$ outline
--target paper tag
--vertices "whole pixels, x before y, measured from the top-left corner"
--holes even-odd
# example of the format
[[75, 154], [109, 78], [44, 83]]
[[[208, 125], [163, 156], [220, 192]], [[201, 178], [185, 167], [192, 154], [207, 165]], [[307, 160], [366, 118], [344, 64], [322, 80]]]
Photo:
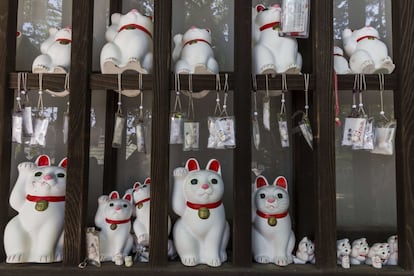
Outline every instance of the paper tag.
[[259, 150], [260, 144], [260, 131], [258, 119], [255, 117], [254, 116], [252, 123], [253, 139], [256, 150]]
[[139, 120], [135, 127], [136, 131], [136, 135], [137, 141], [136, 139], [137, 151], [140, 152], [146, 152], [145, 141], [145, 131], [144, 122], [141, 120]]
[[94, 227], [88, 227], [86, 231], [86, 241], [87, 259], [88, 263], [95, 265], [95, 266], [99, 267], [101, 266], [100, 259], [100, 246], [99, 235], [98, 231], [96, 231]]
[[263, 100], [263, 123], [264, 127], [266, 130], [270, 130], [270, 99], [269, 97], [265, 97]]
[[353, 146], [362, 147], [364, 139], [363, 140], [364, 136], [367, 119], [365, 118], [353, 118], [347, 117], [345, 121], [343, 132], [343, 136], [342, 143], [343, 146]]
[[294, 37], [307, 38], [309, 35], [309, 26], [310, 0], [284, 0], [282, 6], [282, 29], [281, 31], [283, 35]]
[[68, 139], [68, 135], [69, 121], [69, 114], [67, 113], [65, 113], [64, 117], [63, 126], [63, 130], [62, 128], [63, 134], [63, 143], [66, 144]]
[[307, 143], [312, 150], [313, 148], [313, 136], [312, 129], [310, 123], [309, 118], [305, 115], [299, 123], [299, 127]]
[[394, 152], [394, 143], [396, 127], [396, 122], [393, 121], [388, 124], [382, 127], [377, 127], [375, 128], [375, 132], [374, 149], [370, 152], [375, 154], [392, 155]]
[[122, 144], [122, 138], [124, 127], [125, 121], [125, 117], [120, 114], [116, 113], [118, 114], [115, 114], [115, 123], [113, 136], [112, 145], [113, 148], [120, 148]]
[[199, 148], [199, 122], [193, 122], [187, 121], [189, 122], [184, 122], [184, 143], [183, 150], [185, 151], [194, 150], [198, 150]]
[[12, 142], [14, 142], [20, 144], [22, 143], [22, 134], [23, 120], [23, 116], [22, 112], [14, 112], [12, 116]]
[[184, 131], [184, 117], [182, 113], [176, 113], [171, 116], [170, 125], [170, 144], [183, 144], [184, 142], [184, 135], [183, 137]]
[[44, 116], [38, 116], [40, 117], [36, 117], [35, 122], [34, 132], [30, 142], [31, 145], [38, 145], [44, 147], [46, 146], [46, 139], [47, 131], [49, 123], [49, 119]]
[[287, 121], [283, 119], [279, 119], [278, 122], [279, 131], [281, 143], [282, 148], [284, 148], [289, 147], [289, 139], [288, 126]]
[[32, 112], [32, 108], [29, 106], [25, 106], [23, 110], [23, 136], [26, 137], [32, 137], [33, 133], [33, 127]]

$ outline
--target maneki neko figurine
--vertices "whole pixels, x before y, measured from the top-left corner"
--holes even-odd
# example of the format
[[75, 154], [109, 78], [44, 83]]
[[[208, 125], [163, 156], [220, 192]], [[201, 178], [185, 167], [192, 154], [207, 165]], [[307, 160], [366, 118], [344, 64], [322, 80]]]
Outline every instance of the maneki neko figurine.
[[279, 266], [285, 266], [293, 262], [293, 257], [292, 253], [295, 245], [295, 236], [291, 227], [291, 219], [289, 213], [289, 207], [290, 203], [286, 178], [282, 176], [277, 177], [273, 184], [269, 184], [267, 180], [264, 176], [260, 175], [256, 178], [255, 185], [255, 190], [253, 196], [253, 208], [252, 215], [253, 225], [252, 234], [253, 256], [255, 261], [259, 263], [273, 263]]
[[221, 175], [221, 167], [219, 161], [214, 159], [210, 160], [204, 170], [200, 168], [198, 161], [191, 157], [186, 163], [185, 167], [179, 167], [174, 170], [174, 183], [172, 199], [172, 206], [175, 213], [181, 217], [174, 223], [173, 232], [173, 237], [175, 246], [182, 263], [186, 266], [194, 266], [200, 264], [206, 264], [212, 267], [217, 267], [227, 260], [226, 248], [228, 243], [230, 232], [228, 223], [225, 217], [225, 211], [222, 199], [224, 192], [224, 184]]
[[10, 220], [5, 229], [4, 234], [4, 243], [7, 263], [24, 263], [28, 262], [43, 263], [60, 262], [63, 258], [63, 239], [64, 233], [63, 229], [64, 219], [66, 184], [66, 176], [67, 158], [63, 159], [58, 166], [52, 166], [48, 155], [40, 155], [35, 162], [23, 162], [18, 165], [19, 176], [14, 186], [9, 199], [11, 207], [19, 213]]
[[152, 72], [153, 64], [153, 24], [152, 17], [146, 16], [139, 13], [136, 9], [132, 9], [131, 11], [123, 15], [119, 13], [112, 14], [111, 19], [112, 25], [108, 27], [105, 35], [107, 42], [101, 50], [100, 60], [101, 70], [104, 74], [110, 74], [121, 73], [127, 70], [132, 70], [144, 74], [148, 74]]

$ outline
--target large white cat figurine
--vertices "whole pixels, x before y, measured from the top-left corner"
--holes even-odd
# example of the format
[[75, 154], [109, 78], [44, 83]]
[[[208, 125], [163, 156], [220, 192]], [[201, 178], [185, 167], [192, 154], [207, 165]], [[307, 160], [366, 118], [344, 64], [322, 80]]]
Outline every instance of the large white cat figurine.
[[221, 167], [219, 161], [214, 159], [210, 160], [207, 165], [205, 170], [200, 169], [198, 161], [191, 157], [187, 162], [185, 167], [179, 167], [174, 170], [174, 185], [172, 199], [172, 206], [175, 213], [180, 216], [173, 228], [173, 232], [174, 244], [183, 264], [187, 266], [194, 266], [198, 264], [206, 264], [213, 267], [220, 266], [227, 258], [226, 249], [230, 234], [229, 229], [229, 225], [225, 217], [225, 211], [222, 199], [224, 192], [224, 184], [221, 175]]
[[131, 219], [133, 207], [133, 201], [131, 193], [126, 193], [121, 199], [117, 191], [112, 191], [109, 196], [105, 195], [100, 196], [98, 200], [98, 209], [95, 216], [95, 225], [101, 229], [99, 233], [100, 245], [100, 251], [101, 261], [112, 261], [121, 266], [125, 257], [131, 252], [133, 244], [133, 238], [130, 233], [131, 229]]
[[10, 220], [5, 229], [4, 236], [4, 244], [7, 257], [6, 263], [17, 263], [30, 262], [43, 263], [58, 262], [62, 260], [63, 256], [63, 232], [65, 201], [66, 183], [66, 174], [67, 158], [63, 159], [58, 166], [51, 166], [50, 160], [47, 155], [40, 155], [35, 162], [23, 162], [18, 165], [19, 176], [13, 189], [10, 196], [10, 206], [19, 213]]
[[282, 176], [277, 177], [271, 186], [263, 175], [259, 175], [256, 179], [253, 203], [255, 211], [252, 213], [253, 223], [252, 235], [253, 255], [256, 262], [261, 263], [274, 263], [280, 266], [285, 266], [293, 262], [293, 257], [292, 253], [295, 245], [295, 236], [291, 228], [291, 221], [288, 208], [290, 203], [286, 178]]

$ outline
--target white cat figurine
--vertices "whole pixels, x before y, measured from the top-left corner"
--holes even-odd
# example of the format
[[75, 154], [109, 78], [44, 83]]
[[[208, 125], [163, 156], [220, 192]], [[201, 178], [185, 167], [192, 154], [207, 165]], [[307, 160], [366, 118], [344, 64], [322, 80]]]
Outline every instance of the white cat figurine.
[[67, 158], [63, 159], [58, 166], [51, 166], [50, 158], [46, 155], [40, 155], [35, 162], [23, 162], [18, 165], [19, 176], [11, 193], [9, 201], [12, 208], [16, 210], [18, 214], [10, 220], [5, 229], [4, 236], [4, 243], [7, 263], [22, 263], [27, 262], [46, 263], [62, 261], [63, 255], [63, 231], [65, 203], [66, 181], [66, 174]]
[[95, 217], [95, 225], [101, 229], [99, 233], [101, 261], [112, 261], [117, 265], [122, 265], [126, 256], [131, 252], [133, 244], [133, 238], [130, 233], [131, 229], [131, 219], [133, 207], [133, 201], [131, 193], [126, 193], [121, 199], [117, 191], [113, 191], [108, 195], [103, 195], [98, 198], [98, 208]]
[[280, 36], [281, 8], [278, 4], [268, 7], [258, 4], [256, 8], [257, 13], [254, 20], [259, 31], [254, 31], [253, 33], [254, 45], [252, 55], [252, 65], [254, 74], [270, 74], [274, 75], [278, 73], [295, 74], [299, 74], [302, 66], [302, 57], [298, 50], [298, 45], [295, 38]]
[[305, 237], [299, 242], [298, 247], [296, 253], [293, 260], [295, 264], [304, 264], [309, 262], [310, 263], [315, 264], [314, 243], [306, 237]]
[[282, 176], [277, 177], [271, 186], [263, 175], [259, 175], [256, 180], [253, 203], [255, 211], [252, 214], [253, 221], [252, 238], [253, 252], [254, 260], [259, 263], [273, 263], [280, 266], [285, 266], [293, 262], [293, 257], [292, 253], [295, 245], [295, 236], [291, 227], [291, 219], [289, 213], [289, 205], [290, 203], [286, 178]]
[[71, 50], [72, 38], [72, 31], [71, 27], [67, 27], [59, 30], [56, 28], [49, 28], [49, 36], [40, 46], [41, 55], [37, 56], [34, 60], [32, 66], [32, 73], [68, 73], [70, 69]]
[[383, 265], [387, 264], [388, 258], [390, 257], [391, 251], [390, 247], [388, 243], [376, 243], [371, 246], [367, 256], [366, 262], [365, 263], [369, 265], [372, 265], [372, 267], [380, 269]]
[[345, 51], [350, 58], [349, 62], [352, 72], [356, 74], [363, 73], [365, 74], [392, 73], [395, 68], [395, 66], [392, 60], [389, 56], [387, 46], [380, 40], [378, 31], [374, 28], [370, 26], [366, 26], [356, 30], [352, 30], [347, 28], [342, 31], [342, 38]]
[[220, 266], [227, 258], [226, 249], [230, 234], [229, 225], [225, 217], [225, 211], [222, 199], [224, 192], [224, 184], [221, 175], [221, 167], [219, 161], [214, 159], [210, 160], [207, 165], [205, 170], [200, 169], [198, 161], [191, 157], [186, 163], [186, 167], [179, 167], [174, 170], [174, 183], [172, 199], [172, 206], [175, 213], [180, 216], [173, 228], [173, 236], [176, 249], [182, 263], [186, 266], [194, 266], [198, 264], [206, 264], [213, 267]]
[[352, 243], [352, 247], [350, 255], [350, 261], [352, 265], [355, 265], [364, 264], [369, 251], [369, 246], [367, 242], [366, 238], [361, 238], [354, 240]]
[[199, 28], [193, 26], [183, 34], [176, 34], [174, 37], [174, 42], [175, 46], [173, 52], [172, 57], [175, 64], [175, 73], [178, 74], [182, 73], [195, 74], [217, 74], [219, 71], [219, 67], [214, 55], [212, 45], [211, 30]]
[[334, 46], [333, 54], [334, 56], [334, 69], [337, 74], [350, 74], [353, 72], [352, 71], [349, 67], [349, 63], [347, 59], [344, 56], [344, 54], [343, 49], [337, 46]]
[[351, 245], [349, 241], [349, 239], [345, 238], [343, 239], [337, 240], [337, 263], [341, 265], [343, 267], [341, 268], [349, 269], [350, 267], [350, 261]]
[[387, 262], [387, 265], [398, 265], [398, 239], [397, 235], [391, 235], [387, 240], [388, 245], [389, 243], [390, 249], [390, 256]]
[[112, 24], [107, 30], [105, 34], [107, 42], [101, 50], [100, 61], [102, 73], [121, 73], [127, 70], [133, 70], [143, 74], [147, 74], [152, 72], [153, 64], [153, 22], [151, 17], [143, 15], [133, 8], [131, 11], [123, 15], [119, 13], [112, 14], [111, 19]]

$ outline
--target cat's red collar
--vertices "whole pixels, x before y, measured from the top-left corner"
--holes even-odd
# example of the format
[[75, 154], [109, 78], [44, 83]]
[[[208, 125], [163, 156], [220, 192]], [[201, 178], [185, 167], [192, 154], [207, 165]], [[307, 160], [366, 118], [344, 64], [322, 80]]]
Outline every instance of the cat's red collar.
[[136, 29], [140, 30], [144, 32], [150, 36], [152, 39], [152, 35], [150, 31], [143, 26], [142, 25], [134, 24], [128, 24], [124, 25], [120, 28], [118, 32], [120, 32], [127, 29]]
[[130, 218], [123, 220], [111, 220], [107, 218], [105, 218], [105, 221], [109, 224], [122, 224], [130, 222], [131, 219]]
[[189, 45], [199, 42], [203, 42], [209, 45], [210, 47], [211, 45], [211, 43], [206, 40], [202, 39], [192, 39], [194, 40], [190, 40], [184, 43], [183, 47], [187, 45]]
[[261, 31], [271, 28], [279, 28], [280, 26], [280, 22], [278, 21], [274, 21], [276, 22], [272, 22], [264, 25], [259, 28], [260, 32]]
[[189, 207], [197, 210], [201, 208], [206, 208], [211, 209], [219, 207], [222, 203], [222, 201], [221, 200], [216, 202], [207, 204], [197, 204], [187, 201], [186, 204]]
[[257, 215], [258, 215], [263, 218], [276, 218], [278, 219], [286, 217], [288, 215], [288, 211], [282, 213], [272, 214], [267, 214], [262, 212], [258, 210], [256, 211]]
[[373, 40], [378, 39], [374, 36], [367, 35], [365, 36], [360, 37], [357, 39], [357, 43], [358, 42], [362, 40], [367, 39]]
[[48, 202], [61, 202], [65, 201], [65, 196], [36, 196], [28, 194], [26, 197], [27, 200], [33, 202], [37, 202], [43, 200], [47, 201]]
[[145, 198], [147, 199], [144, 199], [140, 201], [139, 200], [136, 204], [135, 202], [135, 206], [139, 206], [137, 205], [142, 204], [146, 202], [150, 201], [150, 198]]

